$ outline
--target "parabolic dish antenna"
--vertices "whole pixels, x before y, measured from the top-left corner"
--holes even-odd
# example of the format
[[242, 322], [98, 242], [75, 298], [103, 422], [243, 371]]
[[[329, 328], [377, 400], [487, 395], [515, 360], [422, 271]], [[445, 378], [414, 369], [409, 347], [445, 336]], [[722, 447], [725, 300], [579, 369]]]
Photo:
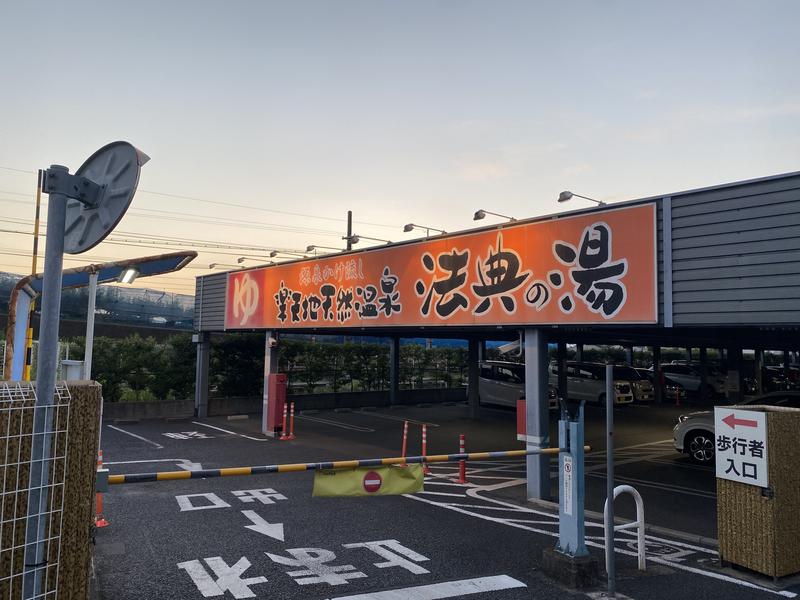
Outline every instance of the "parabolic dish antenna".
[[117, 141], [100, 148], [78, 169], [75, 176], [82, 176], [99, 185], [101, 189], [94, 206], [89, 206], [75, 199], [69, 199], [66, 208], [64, 251], [71, 254], [77, 254], [87, 251], [103, 240], [114, 228], [124, 215], [132, 200], [137, 188], [141, 166], [148, 161], [149, 157], [127, 142]]

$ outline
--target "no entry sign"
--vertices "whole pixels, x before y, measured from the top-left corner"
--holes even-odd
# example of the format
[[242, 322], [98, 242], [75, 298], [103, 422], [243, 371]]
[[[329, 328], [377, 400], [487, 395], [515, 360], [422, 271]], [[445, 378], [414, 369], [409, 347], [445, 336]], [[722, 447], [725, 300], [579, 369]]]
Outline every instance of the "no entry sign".
[[380, 489], [382, 482], [381, 475], [374, 471], [369, 471], [364, 475], [363, 482], [363, 486], [366, 492], [371, 493], [375, 493]]
[[716, 477], [762, 487], [768, 487], [766, 416], [763, 412], [722, 407], [715, 407], [715, 419]]

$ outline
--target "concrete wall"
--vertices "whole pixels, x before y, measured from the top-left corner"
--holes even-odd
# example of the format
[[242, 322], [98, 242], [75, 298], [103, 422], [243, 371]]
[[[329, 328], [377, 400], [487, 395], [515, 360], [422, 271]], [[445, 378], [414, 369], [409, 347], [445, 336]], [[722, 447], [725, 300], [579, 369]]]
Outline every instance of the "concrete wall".
[[181, 401], [147, 402], [105, 402], [103, 409], [103, 421], [110, 422], [117, 420], [134, 420], [180, 418], [194, 417], [194, 400], [183, 400]]
[[[179, 418], [190, 418], [194, 416], [194, 400], [184, 400], [182, 401], [148, 402], [117, 402], [104, 404], [104, 421], [111, 422], [117, 420], [137, 420]], [[299, 395], [289, 395], [287, 400], [296, 402], [296, 410], [319, 410], [339, 408], [357, 408], [365, 406], [389, 406], [389, 391], [376, 392], [357, 392]], [[466, 400], [466, 388], [454, 388], [450, 389], [430, 389], [400, 390], [399, 404], [410, 405], [425, 403], [457, 402]], [[262, 409], [262, 397], [209, 398], [209, 416], [224, 416], [237, 414], [260, 413]]]

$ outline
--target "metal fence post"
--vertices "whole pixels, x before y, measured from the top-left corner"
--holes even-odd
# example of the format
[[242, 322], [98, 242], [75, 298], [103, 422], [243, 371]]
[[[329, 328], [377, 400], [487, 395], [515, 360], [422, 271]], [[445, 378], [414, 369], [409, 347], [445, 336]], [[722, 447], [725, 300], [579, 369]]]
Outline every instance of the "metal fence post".
[[613, 410], [615, 402], [615, 396], [613, 376], [615, 366], [609, 362], [606, 366], [606, 417], [607, 439], [606, 447], [607, 459], [607, 499], [605, 515], [605, 538], [610, 541], [606, 548], [606, 568], [608, 579], [608, 595], [615, 598], [615, 574], [614, 551], [614, 468], [613, 441], [614, 427]]
[[[46, 533], [47, 519], [43, 517], [47, 510], [48, 497], [45, 488], [48, 481], [51, 456], [54, 393], [58, 355], [58, 341], [67, 197], [59, 193], [50, 193], [48, 203], [48, 219], [39, 342], [37, 365], [36, 396], [32, 441], [25, 551], [23, 591], [25, 598], [32, 598], [42, 594], [42, 576], [46, 563]], [[53, 165], [48, 172], [49, 178], [69, 173], [66, 167]]]

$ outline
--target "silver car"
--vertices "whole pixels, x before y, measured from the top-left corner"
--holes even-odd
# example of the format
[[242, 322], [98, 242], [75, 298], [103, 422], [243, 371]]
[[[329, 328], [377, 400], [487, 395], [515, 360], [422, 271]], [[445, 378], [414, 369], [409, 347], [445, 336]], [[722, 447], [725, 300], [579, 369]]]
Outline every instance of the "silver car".
[[[525, 396], [525, 369], [524, 364], [499, 361], [482, 361], [480, 365], [479, 383], [478, 387], [479, 393], [479, 400], [481, 404], [491, 404], [515, 407], [518, 400]], [[558, 408], [557, 390], [551, 384], [548, 388], [548, 409], [553, 410]]]
[[[570, 399], [605, 404], [606, 389], [605, 376], [606, 365], [602, 363], [568, 361], [566, 365], [567, 374], [567, 392]], [[633, 402], [634, 398], [631, 377], [638, 377], [635, 372], [631, 375], [626, 366], [622, 372], [623, 367], [615, 367], [614, 378], [615, 404], [628, 404]], [[557, 385], [557, 366], [555, 362], [550, 362], [550, 385]]]
[[[702, 464], [711, 464], [714, 460], [715, 440], [714, 415], [713, 411], [702, 411], [681, 415], [673, 429], [673, 441], [675, 449], [679, 452], [686, 454], [695, 461]], [[800, 408], [800, 391], [779, 391], [770, 393], [740, 402], [735, 406], [762, 405], [780, 406], [792, 408]]]

